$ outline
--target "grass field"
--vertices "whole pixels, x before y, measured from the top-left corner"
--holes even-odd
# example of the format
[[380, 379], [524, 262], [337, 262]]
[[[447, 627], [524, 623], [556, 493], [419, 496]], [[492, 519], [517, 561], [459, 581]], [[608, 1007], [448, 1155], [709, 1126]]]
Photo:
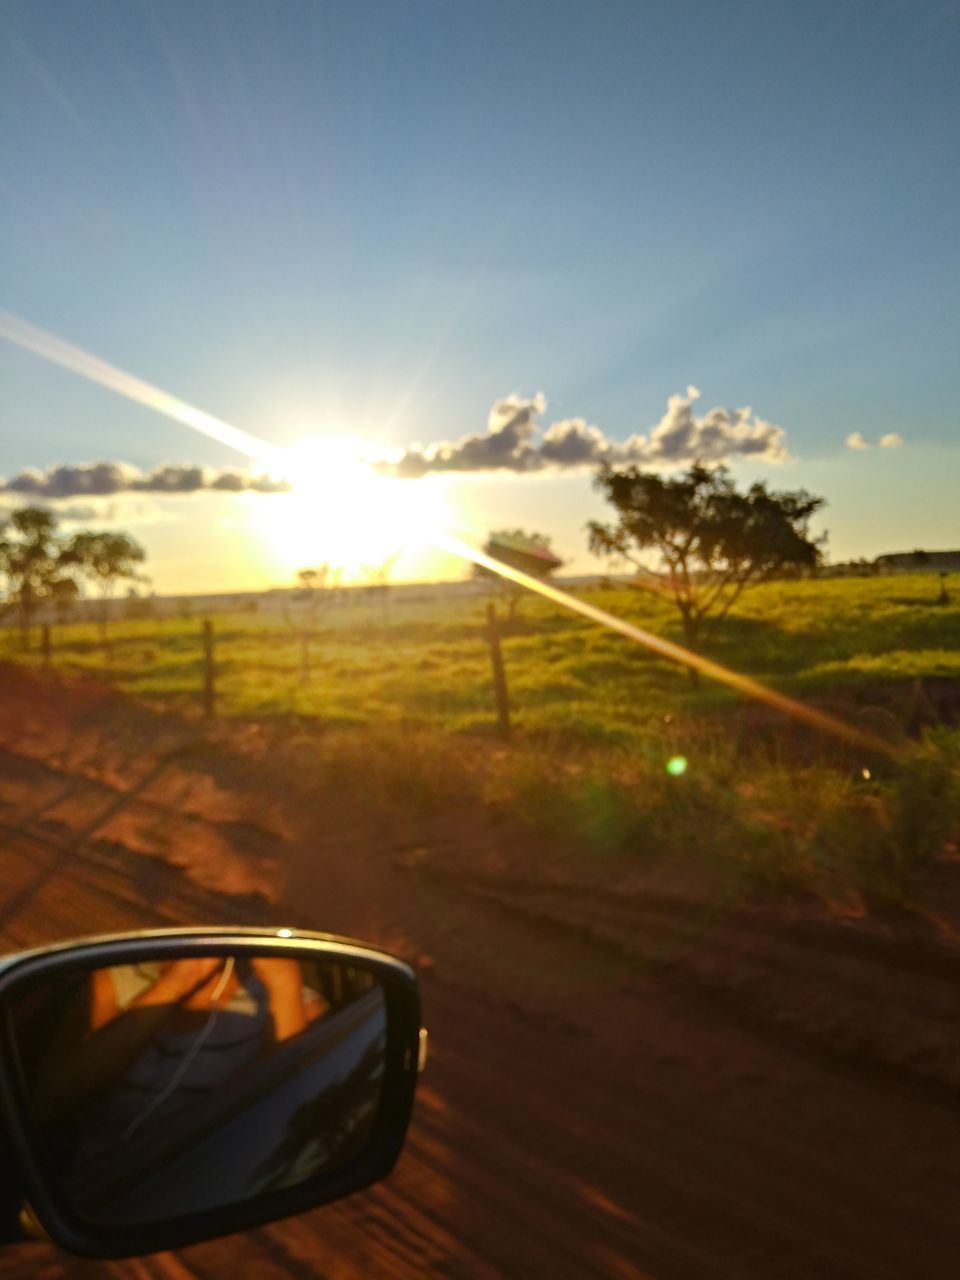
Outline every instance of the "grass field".
[[[902, 763], [810, 735], [716, 684], [692, 688], [686, 674], [622, 638], [540, 599], [525, 600], [515, 625], [504, 627], [503, 648], [514, 718], [511, 742], [496, 738], [489, 651], [483, 637], [484, 596], [420, 604], [395, 596], [385, 623], [380, 604], [356, 592], [324, 610], [312, 645], [309, 680], [303, 681], [301, 641], [281, 618], [244, 614], [215, 616], [218, 712], [310, 737], [326, 770], [379, 789], [381, 801], [409, 808], [476, 801], [502, 810], [571, 846], [596, 855], [668, 860], [682, 857], [764, 883], [799, 885], [826, 895], [862, 890], [903, 899], [920, 871], [955, 838], [960, 807], [957, 772], [960, 689], [960, 601], [938, 606], [935, 577], [905, 576], [771, 583], [748, 594], [703, 647], [709, 656], [793, 696], [811, 700], [888, 739], [912, 733]], [[200, 619], [111, 622], [109, 657], [94, 624], [55, 627], [53, 667], [104, 676], [130, 694], [179, 709], [199, 709], [203, 662]], [[621, 587], [584, 591], [591, 602], [652, 631], [679, 639], [673, 608], [658, 597]], [[37, 664], [38, 649], [23, 652], [14, 629], [0, 634], [3, 657]], [[666, 763], [682, 755], [688, 767], [681, 775], [667, 773]]]

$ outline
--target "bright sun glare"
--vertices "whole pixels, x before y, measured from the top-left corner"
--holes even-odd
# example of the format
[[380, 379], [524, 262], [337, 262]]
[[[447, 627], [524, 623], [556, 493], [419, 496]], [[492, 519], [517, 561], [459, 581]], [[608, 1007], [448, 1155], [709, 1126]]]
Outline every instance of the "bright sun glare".
[[344, 580], [363, 579], [394, 556], [426, 547], [442, 530], [444, 512], [441, 486], [410, 482], [379, 474], [375, 465], [378, 458], [360, 439], [344, 436], [310, 436], [288, 450], [281, 475], [291, 483], [291, 492], [254, 507], [254, 518], [263, 539], [280, 562], [292, 571], [325, 563], [341, 573]]

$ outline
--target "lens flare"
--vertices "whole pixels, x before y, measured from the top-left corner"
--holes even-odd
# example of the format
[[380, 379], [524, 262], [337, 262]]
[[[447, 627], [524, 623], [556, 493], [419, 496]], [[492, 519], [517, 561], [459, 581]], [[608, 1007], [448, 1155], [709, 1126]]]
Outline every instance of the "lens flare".
[[0, 309], [0, 336], [15, 344], [114, 392], [196, 430], [208, 437], [268, 466], [272, 470], [279, 468], [283, 452], [254, 435], [221, 420], [136, 377], [126, 373], [103, 360], [8, 312]]
[[687, 758], [681, 755], [675, 755], [666, 762], [665, 768], [667, 773], [673, 777], [679, 777], [686, 773], [688, 766]]
[[678, 644], [640, 628], [583, 600], [500, 562], [455, 537], [445, 536], [437, 539], [437, 545], [496, 573], [641, 645], [667, 659], [692, 669], [749, 697], [766, 704], [792, 718], [830, 735], [894, 759], [899, 759], [902, 753], [896, 746], [824, 712], [800, 702]]

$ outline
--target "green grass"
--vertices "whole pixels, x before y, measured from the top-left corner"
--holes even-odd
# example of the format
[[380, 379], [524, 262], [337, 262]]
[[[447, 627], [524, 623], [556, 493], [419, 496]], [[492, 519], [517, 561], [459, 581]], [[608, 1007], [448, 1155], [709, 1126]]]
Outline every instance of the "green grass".
[[[363, 601], [329, 609], [311, 647], [311, 677], [305, 685], [300, 678], [300, 642], [281, 619], [237, 614], [214, 618], [220, 709], [226, 715], [293, 716], [362, 724], [387, 721], [457, 732], [491, 720], [490, 663], [482, 635], [483, 599], [428, 605], [393, 602], [391, 623], [383, 627], [378, 610]], [[917, 576], [769, 584], [750, 593], [704, 644], [709, 656], [785, 691], [808, 693], [868, 686], [878, 690], [920, 677], [960, 677], [960, 603], [937, 607], [933, 579]], [[503, 648], [518, 727], [536, 733], [572, 734], [582, 741], [630, 743], [652, 718], [680, 710], [686, 713], [724, 705], [734, 697], [714, 687], [691, 693], [684, 673], [617, 635], [544, 601], [528, 600], [514, 628], [505, 628]], [[132, 694], [177, 703], [196, 701], [203, 676], [200, 620], [145, 620], [112, 622], [109, 660], [94, 624], [54, 627], [54, 664], [61, 669], [101, 674]], [[589, 591], [590, 601], [651, 631], [680, 639], [670, 603], [627, 589]], [[0, 656], [37, 663], [39, 652], [22, 653], [15, 630], [0, 631]]]
[[[956, 827], [960, 806], [956, 783], [957, 734], [947, 731], [909, 750], [901, 766], [799, 732], [767, 711], [755, 713], [723, 686], [692, 688], [684, 672], [619, 636], [541, 599], [529, 599], [502, 638], [516, 730], [508, 747], [495, 738], [490, 658], [483, 636], [483, 597], [413, 604], [396, 595], [386, 626], [376, 605], [358, 596], [328, 610], [311, 648], [311, 679], [302, 682], [300, 642], [280, 618], [237, 614], [214, 617], [219, 714], [270, 722], [283, 732], [317, 730], [327, 766], [379, 778], [385, 800], [423, 807], [471, 797], [590, 855], [694, 861], [767, 885], [801, 886], [823, 894], [867, 891], [900, 898]], [[932, 575], [771, 583], [748, 593], [703, 646], [709, 656], [793, 696], [815, 700], [869, 728], [895, 731], [918, 714], [917, 682], [960, 682], [960, 602], [940, 607]], [[79, 624], [54, 628], [54, 667], [103, 676], [131, 694], [170, 707], [199, 710], [203, 667], [201, 622], [181, 619], [112, 622], [109, 659], [96, 626]], [[591, 602], [656, 633], [680, 639], [674, 609], [663, 599], [622, 588], [586, 592]], [[38, 651], [22, 652], [14, 629], [0, 631], [0, 656], [37, 664]], [[682, 778], [669, 777], [664, 763], [678, 753], [690, 761]], [[928, 698], [921, 718], [933, 719]]]

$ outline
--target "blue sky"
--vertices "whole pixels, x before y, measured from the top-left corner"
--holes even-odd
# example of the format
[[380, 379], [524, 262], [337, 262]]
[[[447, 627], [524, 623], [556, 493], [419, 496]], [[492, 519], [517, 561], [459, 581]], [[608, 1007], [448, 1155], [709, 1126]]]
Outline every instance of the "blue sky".
[[[582, 417], [615, 443], [651, 430], [689, 383], [702, 391], [695, 411], [751, 405], [759, 419], [785, 427], [791, 462], [733, 458], [738, 475], [825, 493], [833, 557], [960, 542], [957, 387], [960, 185], [960, 10], [948, 3], [492, 3], [166, 2], [6, 0], [3, 11], [0, 306], [217, 415], [281, 445], [328, 431], [407, 449], [483, 432], [495, 400], [545, 394], [541, 424]], [[236, 465], [229, 450], [3, 342], [0, 473], [109, 459], [149, 469], [162, 462]], [[149, 545], [161, 589], [283, 576], [283, 558], [241, 570], [234, 513], [283, 496], [193, 497], [116, 502], [109, 508]], [[586, 474], [545, 470], [531, 476], [461, 474], [447, 488], [478, 530], [504, 523], [542, 528], [584, 569], [582, 522], [601, 513]], [[205, 546], [202, 570], [179, 563], [185, 543]], [[899, 448], [876, 447], [891, 432], [904, 437]], [[848, 450], [854, 431], [874, 447]]]

